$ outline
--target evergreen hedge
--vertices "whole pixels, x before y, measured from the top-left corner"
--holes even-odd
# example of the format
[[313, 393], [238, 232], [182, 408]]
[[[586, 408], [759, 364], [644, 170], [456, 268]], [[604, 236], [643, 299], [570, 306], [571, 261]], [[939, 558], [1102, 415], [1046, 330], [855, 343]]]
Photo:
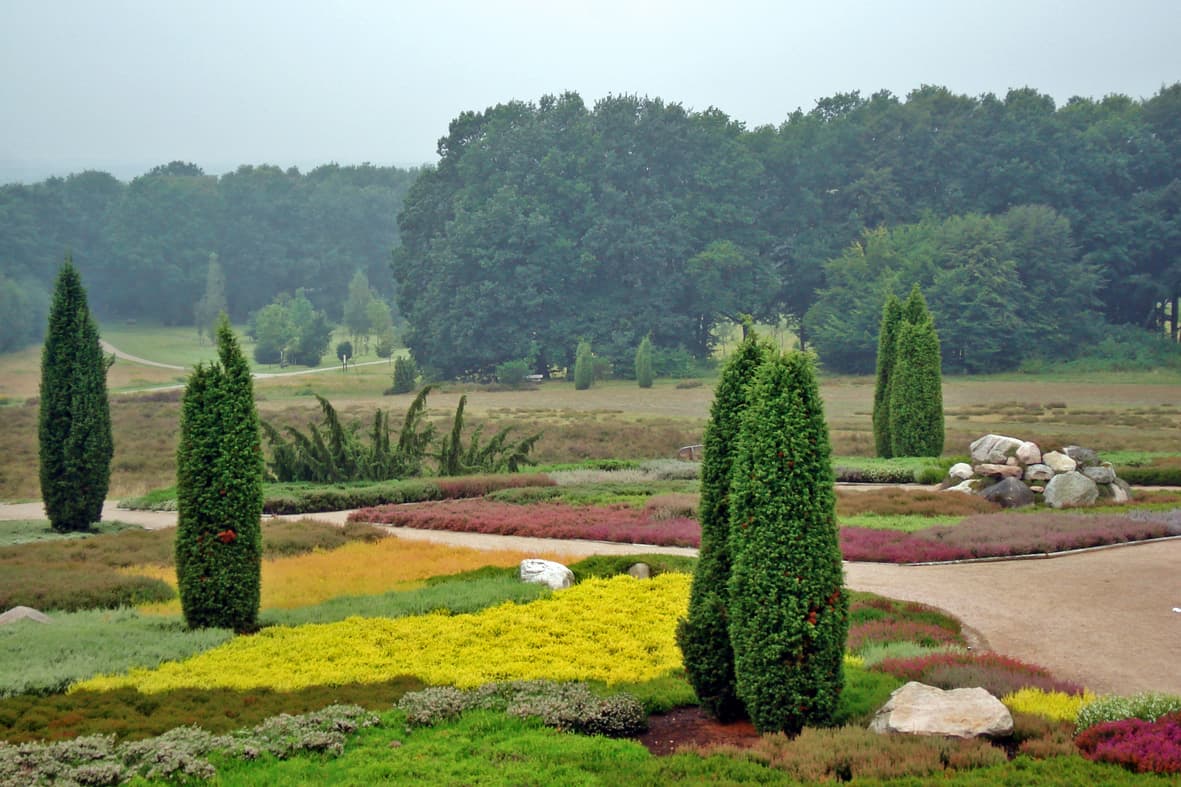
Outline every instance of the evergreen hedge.
[[843, 657], [848, 627], [848, 600], [843, 584], [828, 433], [812, 364], [808, 356], [798, 352], [768, 360], [758, 371], [749, 391], [749, 404], [742, 417], [730, 487], [732, 571], [729, 582], [729, 633], [733, 649], [737, 691], [758, 731], [796, 734], [806, 725], [822, 726], [832, 722], [843, 685]]
[[401, 357], [394, 360], [393, 379], [391, 391], [394, 394], [408, 393], [414, 390], [417, 376], [417, 366], [412, 358]]
[[577, 349], [574, 370], [574, 381], [576, 390], [586, 390], [592, 385], [594, 374], [594, 360], [589, 342], [584, 340], [579, 342]]
[[647, 389], [652, 387], [654, 381], [652, 344], [649, 337], [645, 337], [638, 346], [635, 359], [635, 373], [639, 387]]
[[943, 451], [945, 433], [942, 400], [941, 358], [939, 340], [930, 316], [918, 323], [904, 322], [899, 329], [890, 392], [889, 418], [892, 455], [899, 457], [924, 456], [939, 456]]
[[903, 319], [903, 304], [892, 292], [885, 301], [880, 325], [875, 387], [872, 414], [872, 421], [876, 456], [889, 459], [892, 455], [892, 447], [889, 429], [889, 385], [894, 365], [897, 330]]
[[98, 331], [88, 309], [86, 293], [77, 270], [68, 255], [58, 274], [42, 354], [39, 411], [39, 471], [42, 496], [47, 514], [53, 528], [61, 532], [84, 531], [101, 519], [102, 507], [108, 490], [113, 443], [106, 380], [108, 362], [101, 349]]
[[177, 463], [178, 524], [175, 549], [179, 591], [185, 620], [190, 627], [224, 627], [246, 632], [256, 628], [260, 597], [263, 460], [250, 371], [226, 318], [221, 321], [217, 330], [219, 362], [197, 366], [190, 377], [183, 397]]
[[678, 623], [677, 636], [688, 678], [704, 710], [723, 722], [745, 717], [745, 710], [736, 690], [732, 649], [729, 636], [728, 585], [731, 571], [729, 491], [735, 444], [742, 416], [749, 403], [748, 387], [757, 370], [770, 355], [770, 348], [751, 332], [728, 361], [721, 374], [704, 434], [699, 515], [701, 534], [699, 557], [694, 574], [687, 617]]

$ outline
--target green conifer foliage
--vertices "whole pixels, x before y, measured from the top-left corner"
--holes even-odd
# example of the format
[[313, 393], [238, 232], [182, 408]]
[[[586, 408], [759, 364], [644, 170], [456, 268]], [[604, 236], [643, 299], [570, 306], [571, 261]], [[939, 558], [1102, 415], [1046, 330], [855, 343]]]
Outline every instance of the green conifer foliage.
[[113, 445], [106, 380], [108, 362], [100, 347], [98, 330], [88, 310], [86, 293], [77, 270], [68, 256], [58, 274], [42, 353], [39, 422], [39, 468], [42, 497], [52, 527], [61, 532], [84, 531], [101, 519], [102, 506], [108, 490]]
[[805, 725], [830, 724], [843, 686], [843, 658], [848, 626], [848, 600], [843, 584], [828, 433], [811, 360], [799, 352], [771, 359], [758, 370], [749, 392], [749, 405], [744, 412], [730, 487], [732, 571], [729, 584], [730, 632], [738, 693], [758, 731], [796, 733]]
[[592, 386], [594, 373], [594, 360], [590, 343], [584, 340], [578, 344], [574, 369], [574, 381], [576, 390], [585, 390]]
[[897, 456], [940, 456], [944, 443], [944, 422], [941, 385], [941, 356], [939, 340], [931, 317], [917, 323], [905, 322], [899, 328], [892, 381], [890, 387], [889, 413], [892, 455]]
[[217, 329], [219, 362], [197, 366], [188, 380], [182, 404], [181, 431], [177, 462], [178, 526], [176, 541], [176, 566], [183, 613], [189, 627], [226, 627], [245, 632], [256, 628], [260, 598], [262, 485], [263, 465], [258, 417], [253, 397], [251, 373], [227, 320], [223, 319]]
[[650, 338], [646, 336], [638, 346], [635, 358], [635, 371], [638, 384], [640, 388], [651, 388], [654, 380], [652, 349]]
[[748, 405], [748, 387], [757, 370], [770, 354], [770, 349], [751, 332], [728, 361], [721, 374], [704, 434], [699, 515], [701, 538], [698, 562], [694, 574], [687, 617], [679, 622], [677, 636], [687, 675], [704, 710], [724, 722], [745, 717], [745, 710], [736, 693], [733, 658], [729, 635], [728, 586], [731, 569], [729, 496], [731, 471], [742, 414]]
[[892, 447], [889, 430], [889, 385], [894, 364], [897, 330], [903, 319], [903, 304], [892, 292], [885, 301], [880, 327], [876, 369], [876, 379], [872, 415], [875, 450], [878, 457], [888, 458], [892, 456]]

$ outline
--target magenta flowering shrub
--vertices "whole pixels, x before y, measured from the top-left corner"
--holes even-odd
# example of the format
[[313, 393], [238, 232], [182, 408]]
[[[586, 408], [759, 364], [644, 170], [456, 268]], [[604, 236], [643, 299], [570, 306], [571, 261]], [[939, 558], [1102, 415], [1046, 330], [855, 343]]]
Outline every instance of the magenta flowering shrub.
[[1096, 761], [1117, 764], [1134, 771], [1144, 773], [1181, 774], [1181, 713], [1173, 713], [1161, 717], [1153, 723], [1134, 718], [1098, 724], [1083, 731], [1074, 739], [1084, 757]]
[[847, 638], [847, 649], [855, 654], [868, 645], [895, 642], [911, 642], [927, 647], [937, 647], [945, 645], [961, 645], [965, 644], [962, 636], [953, 630], [931, 623], [891, 619], [877, 619], [854, 625], [850, 627]]
[[1047, 692], [1056, 691], [1071, 695], [1083, 695], [1084, 687], [1073, 682], [1057, 679], [1045, 668], [995, 653], [968, 653], [946, 652], [905, 659], [885, 659], [873, 667], [906, 681], [914, 680], [944, 689], [971, 687], [983, 687], [998, 698], [1025, 688], [1037, 688]]
[[601, 506], [574, 506], [557, 502], [541, 502], [526, 506], [477, 498], [402, 505], [381, 506], [359, 510], [349, 516], [349, 522], [363, 522], [425, 529], [565, 539], [580, 539], [643, 544], [696, 547], [700, 541], [700, 528], [696, 521], [686, 518], [652, 519], [644, 512], [625, 505]]
[[972, 557], [971, 553], [964, 549], [920, 536], [915, 533], [855, 527], [842, 527], [839, 534], [841, 551], [845, 560], [896, 563], [911, 563], [956, 560]]

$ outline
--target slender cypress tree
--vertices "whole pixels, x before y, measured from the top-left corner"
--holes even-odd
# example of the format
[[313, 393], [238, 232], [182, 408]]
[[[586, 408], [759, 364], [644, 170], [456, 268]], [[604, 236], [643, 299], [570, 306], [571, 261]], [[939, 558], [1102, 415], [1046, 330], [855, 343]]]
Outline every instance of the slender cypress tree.
[[892, 455], [897, 456], [938, 456], [942, 453], [945, 435], [941, 385], [941, 356], [939, 340], [930, 315], [916, 323], [904, 322], [898, 331], [894, 370], [890, 388], [889, 412]]
[[108, 490], [113, 443], [106, 383], [107, 360], [100, 347], [98, 330], [88, 310], [86, 293], [77, 270], [68, 255], [58, 274], [42, 353], [39, 422], [39, 473], [44, 506], [53, 528], [61, 532], [82, 531], [101, 519], [102, 506]]
[[574, 381], [576, 390], [585, 390], [592, 386], [594, 373], [593, 364], [593, 357], [590, 343], [584, 340], [578, 344], [574, 369]]
[[637, 348], [635, 359], [635, 371], [638, 384], [640, 388], [651, 388], [653, 384], [653, 369], [652, 346], [650, 338], [645, 336]]
[[880, 325], [872, 419], [876, 455], [887, 459], [893, 455], [889, 429], [889, 386], [894, 363], [898, 325], [903, 321], [903, 304], [892, 292], [885, 301]]
[[176, 540], [176, 566], [183, 613], [189, 627], [228, 627], [242, 632], [256, 628], [260, 597], [262, 484], [263, 466], [258, 418], [254, 403], [250, 371], [225, 316], [217, 328], [219, 362], [197, 366], [190, 377], [183, 397], [177, 465], [178, 529]]
[[793, 735], [805, 726], [830, 724], [843, 686], [843, 659], [848, 627], [848, 611], [835, 515], [835, 495], [828, 434], [811, 360], [797, 352], [771, 359], [760, 368], [749, 391], [732, 472], [730, 493], [732, 570], [730, 580], [730, 636], [733, 649], [737, 692], [759, 732], [781, 731]]
[[698, 563], [695, 569], [687, 617], [679, 622], [677, 636], [688, 678], [694, 688], [703, 709], [723, 722], [745, 717], [745, 710], [736, 693], [733, 657], [729, 633], [728, 586], [731, 570], [729, 498], [732, 466], [742, 413], [748, 406], [748, 387], [757, 370], [770, 354], [769, 346], [757, 339], [752, 330], [729, 359], [721, 374], [704, 434], [699, 515], [701, 537]]
[[918, 284], [915, 282], [906, 300], [903, 304], [903, 312], [902, 317], [903, 321], [913, 324], [917, 324], [931, 318], [931, 316], [924, 297]]

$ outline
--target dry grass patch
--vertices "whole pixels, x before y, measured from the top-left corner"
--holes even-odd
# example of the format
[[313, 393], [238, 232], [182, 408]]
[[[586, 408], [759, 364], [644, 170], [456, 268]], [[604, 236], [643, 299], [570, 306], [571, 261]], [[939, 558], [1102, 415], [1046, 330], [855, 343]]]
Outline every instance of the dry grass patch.
[[837, 514], [844, 517], [868, 514], [885, 516], [900, 515], [931, 516], [962, 516], [999, 511], [1001, 506], [974, 495], [955, 494], [938, 491], [916, 491], [894, 487], [864, 490], [843, 489], [837, 487]]

